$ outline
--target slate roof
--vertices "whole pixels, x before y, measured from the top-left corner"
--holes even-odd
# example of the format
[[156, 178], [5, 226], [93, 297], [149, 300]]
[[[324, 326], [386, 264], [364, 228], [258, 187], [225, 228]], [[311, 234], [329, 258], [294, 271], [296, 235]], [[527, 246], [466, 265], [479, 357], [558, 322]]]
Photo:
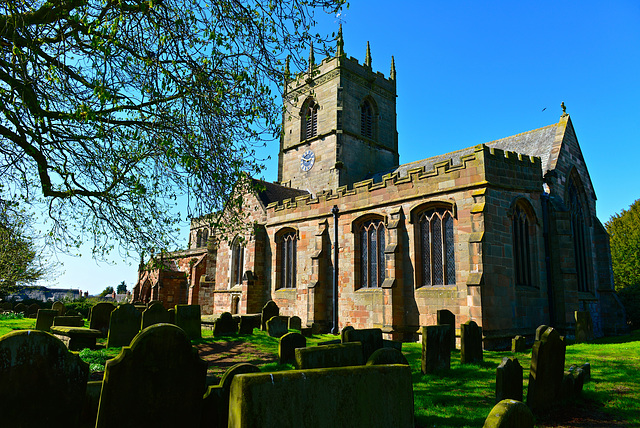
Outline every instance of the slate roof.
[[[541, 158], [543, 174], [548, 171], [553, 156], [552, 151], [554, 144], [558, 123], [545, 126], [545, 127], [486, 143], [487, 146], [537, 157]], [[452, 165], [460, 165], [462, 157], [474, 152], [475, 147], [469, 147], [460, 150], [401, 165], [393, 169], [376, 173], [367, 178], [373, 178], [374, 182], [380, 182], [383, 176], [390, 173], [396, 173], [401, 177], [407, 176], [409, 170], [416, 168], [424, 168], [425, 171], [431, 171], [436, 163], [451, 159]]]
[[294, 199], [298, 196], [307, 195], [309, 192], [302, 190], [267, 182], [266, 181], [253, 179], [253, 184], [261, 187], [261, 190], [257, 193], [259, 198], [265, 207], [273, 202], [278, 202], [290, 198]]

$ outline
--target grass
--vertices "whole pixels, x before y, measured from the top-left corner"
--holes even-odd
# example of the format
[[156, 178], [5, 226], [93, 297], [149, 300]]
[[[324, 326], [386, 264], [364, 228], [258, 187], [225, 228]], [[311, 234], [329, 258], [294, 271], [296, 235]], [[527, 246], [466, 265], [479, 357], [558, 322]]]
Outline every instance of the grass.
[[18, 330], [34, 329], [35, 327], [36, 319], [26, 318], [23, 317], [22, 314], [4, 313], [0, 315], [0, 336], [4, 335], [13, 331]]
[[[460, 351], [452, 351], [450, 370], [426, 375], [421, 373], [421, 343], [403, 343], [403, 352], [410, 363], [413, 383], [416, 427], [480, 427], [495, 403], [495, 372], [503, 357], [517, 357], [524, 370], [524, 396], [526, 400], [531, 351], [520, 353], [484, 351], [484, 362], [473, 365], [460, 365]], [[565, 367], [590, 362], [593, 380], [585, 385], [582, 396], [578, 401], [562, 406], [578, 409], [584, 407], [595, 408], [612, 419], [625, 422], [623, 426], [640, 426], [640, 330], [626, 336], [600, 339], [587, 344], [574, 344], [567, 347]], [[213, 338], [211, 331], [203, 330], [203, 338], [192, 343], [199, 344], [232, 342], [236, 344], [249, 343], [258, 351], [267, 354], [278, 355], [278, 339], [269, 337], [266, 333], [256, 330], [254, 335], [232, 335]], [[80, 351], [81, 358], [89, 363], [92, 371], [103, 371], [105, 361], [118, 355], [120, 348], [111, 348], [93, 351], [87, 350]], [[0, 335], [19, 329], [34, 329], [35, 319], [0, 319]], [[275, 363], [259, 364], [263, 372], [289, 370], [293, 366]], [[319, 342], [336, 339], [334, 335], [318, 335], [307, 339], [307, 346], [315, 346]], [[252, 355], [236, 354], [238, 362], [250, 360]]]

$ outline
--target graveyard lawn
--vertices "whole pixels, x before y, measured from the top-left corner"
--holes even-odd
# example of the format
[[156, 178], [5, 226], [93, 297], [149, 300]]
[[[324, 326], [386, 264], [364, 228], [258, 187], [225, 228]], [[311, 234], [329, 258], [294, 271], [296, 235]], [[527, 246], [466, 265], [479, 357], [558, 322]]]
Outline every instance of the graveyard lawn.
[[5, 317], [3, 313], [0, 317], [0, 336], [2, 336], [13, 331], [18, 330], [35, 329], [36, 319], [34, 318], [24, 318], [12, 315], [10, 316], [6, 316]]

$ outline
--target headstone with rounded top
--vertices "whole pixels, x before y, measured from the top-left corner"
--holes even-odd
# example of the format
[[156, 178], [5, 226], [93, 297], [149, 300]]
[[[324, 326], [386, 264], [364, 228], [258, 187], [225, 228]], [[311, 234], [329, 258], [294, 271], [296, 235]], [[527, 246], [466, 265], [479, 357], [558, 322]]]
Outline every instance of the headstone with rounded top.
[[65, 305], [61, 302], [59, 301], [53, 302], [52, 309], [57, 311], [59, 316], [64, 316], [66, 311]]
[[530, 409], [523, 403], [519, 401], [510, 399], [504, 399], [494, 406], [484, 423], [483, 428], [534, 428], [534, 418]]
[[213, 333], [213, 337], [234, 334], [238, 333], [238, 325], [236, 321], [230, 312], [223, 312], [218, 319], [214, 322]]
[[289, 325], [288, 327], [291, 331], [291, 329], [296, 330], [301, 330], [302, 326], [300, 317], [296, 316], [291, 316], [289, 319]]
[[5, 301], [0, 304], [0, 309], [4, 310], [5, 311], [10, 311], [13, 309], [13, 305], [12, 303], [8, 301]]
[[354, 329], [345, 331], [343, 343], [354, 342], [361, 342], [363, 353], [363, 361], [367, 361], [373, 352], [383, 347], [382, 331], [378, 328], [373, 328], [369, 329]]
[[281, 336], [279, 343], [279, 360], [280, 364], [288, 364], [286, 363], [295, 364], [295, 349], [302, 348], [306, 348], [306, 338], [299, 333], [295, 332], [290, 332]]
[[81, 405], [84, 399], [89, 372], [89, 365], [81, 360], [77, 353], [70, 352], [60, 340], [48, 333], [35, 330], [25, 330], [9, 333], [0, 338], [0, 353], [2, 360], [0, 367], [0, 413], [3, 427], [33, 427], [58, 426], [62, 420], [65, 426], [77, 426]]
[[142, 314], [131, 304], [123, 304], [118, 306], [115, 310], [111, 312], [109, 329], [107, 343], [107, 347], [115, 347], [128, 346], [140, 330]]
[[26, 314], [27, 308], [27, 306], [26, 305], [22, 303], [19, 303], [15, 305], [14, 310], [15, 313], [21, 313]]
[[130, 427], [200, 427], [203, 396], [205, 392], [207, 363], [199, 357], [198, 353], [183, 330], [172, 324], [156, 324], [144, 330], [136, 336], [129, 346], [124, 346], [117, 357], [107, 361], [95, 428]]
[[437, 311], [437, 324], [442, 325], [446, 324], [451, 326], [450, 333], [449, 332], [450, 338], [451, 350], [455, 350], [456, 346], [455, 315], [451, 311], [446, 309], [442, 309]]
[[279, 316], [279, 308], [276, 303], [272, 299], [266, 303], [262, 309], [261, 314], [262, 312], [261, 321], [261, 330], [266, 331], [267, 329], [266, 324], [268, 320], [275, 316]]
[[29, 305], [27, 309], [26, 314], [27, 316], [36, 315], [40, 307], [37, 303], [32, 303], [34, 304]]
[[375, 365], [396, 364], [409, 365], [408, 361], [401, 351], [396, 348], [381, 348], [372, 353], [365, 365]]
[[483, 361], [482, 334], [482, 329], [473, 321], [468, 321], [461, 325], [461, 364], [471, 364]]
[[347, 342], [346, 338], [346, 334], [348, 331], [352, 331], [356, 329], [352, 326], [350, 325], [346, 325], [341, 331], [341, 341], [342, 343], [346, 343]]
[[91, 308], [90, 319], [90, 328], [101, 331], [103, 337], [107, 337], [109, 328], [110, 316], [111, 312], [115, 309], [115, 305], [109, 302], [100, 302], [95, 305]]
[[[162, 303], [157, 302], [151, 305], [142, 312], [141, 325], [141, 329], [144, 329], [152, 325], [162, 323], [170, 323], [170, 316], [168, 310], [164, 307]], [[134, 305], [138, 311], [139, 311], [139, 307]]]
[[267, 332], [270, 337], [274, 337], [279, 338], [288, 333], [288, 317], [284, 316], [275, 316], [267, 321]]

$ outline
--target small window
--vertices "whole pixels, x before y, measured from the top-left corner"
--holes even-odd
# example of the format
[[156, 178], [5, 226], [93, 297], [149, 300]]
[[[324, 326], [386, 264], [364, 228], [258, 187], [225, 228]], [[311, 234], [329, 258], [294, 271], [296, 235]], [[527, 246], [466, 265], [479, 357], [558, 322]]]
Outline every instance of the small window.
[[359, 229], [360, 269], [360, 284], [361, 288], [377, 288], [381, 287], [386, 277], [385, 267], [385, 227], [383, 221], [376, 219], [363, 222]]
[[196, 248], [200, 248], [202, 244], [202, 231], [200, 230], [198, 230], [196, 234]]
[[514, 263], [514, 272], [516, 285], [524, 285], [533, 286], [532, 274], [531, 221], [523, 208], [518, 204], [513, 211], [512, 220], [513, 255]]
[[244, 272], [244, 246], [241, 244], [240, 239], [236, 238], [233, 243], [231, 249], [232, 254], [231, 271], [231, 281], [230, 285], [233, 286], [240, 284], [242, 284], [242, 280]]
[[365, 101], [361, 108], [361, 135], [367, 138], [373, 138], [373, 110], [371, 105], [369, 101]]
[[209, 233], [208, 229], [205, 228], [202, 233], [202, 245], [203, 247], [207, 247], [209, 235]]
[[280, 257], [279, 264], [280, 271], [279, 274], [279, 288], [296, 288], [296, 272], [297, 244], [297, 239], [295, 231], [291, 231], [282, 235], [278, 243], [279, 247], [278, 252]]
[[420, 286], [455, 285], [456, 281], [453, 223], [453, 214], [448, 208], [432, 208], [423, 212], [418, 216], [419, 238], [419, 252]]
[[302, 113], [302, 139], [305, 140], [317, 136], [318, 108], [318, 104], [313, 100], [309, 100], [303, 109]]

